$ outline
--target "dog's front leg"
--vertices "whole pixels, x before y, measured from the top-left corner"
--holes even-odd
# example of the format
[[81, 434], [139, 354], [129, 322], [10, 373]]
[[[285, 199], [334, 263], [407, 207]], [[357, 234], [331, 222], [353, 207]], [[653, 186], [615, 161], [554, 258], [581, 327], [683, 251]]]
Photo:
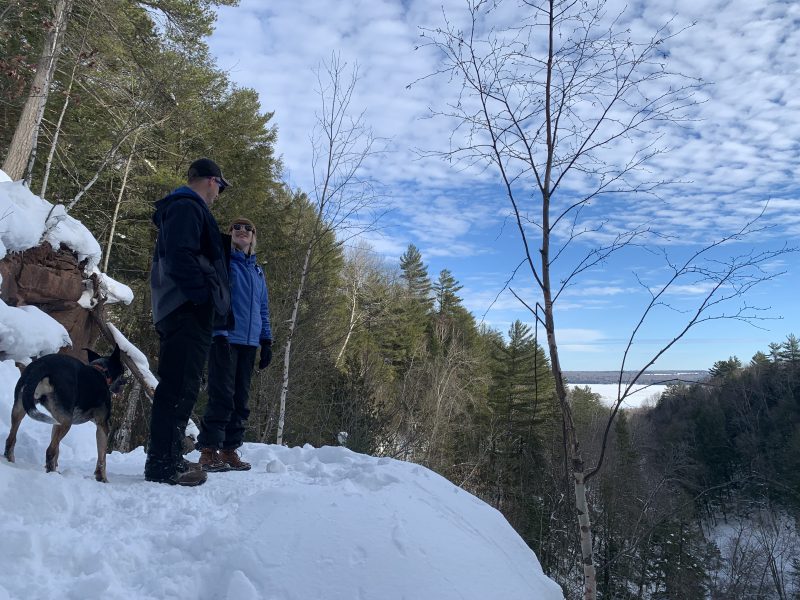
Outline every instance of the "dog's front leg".
[[22, 420], [26, 414], [20, 398], [19, 400], [14, 402], [11, 415], [11, 429], [5, 444], [4, 456], [11, 463], [15, 462], [14, 448], [16, 443], [17, 433]]
[[57, 470], [58, 463], [59, 449], [60, 442], [65, 436], [71, 428], [71, 423], [53, 425], [51, 436], [51, 442], [46, 451], [46, 472], [52, 472]]
[[98, 455], [95, 473], [95, 477], [97, 481], [107, 483], [108, 481], [106, 475], [106, 455], [109, 432], [109, 424], [107, 420], [104, 420], [96, 423], [97, 427], [96, 433], [97, 451]]

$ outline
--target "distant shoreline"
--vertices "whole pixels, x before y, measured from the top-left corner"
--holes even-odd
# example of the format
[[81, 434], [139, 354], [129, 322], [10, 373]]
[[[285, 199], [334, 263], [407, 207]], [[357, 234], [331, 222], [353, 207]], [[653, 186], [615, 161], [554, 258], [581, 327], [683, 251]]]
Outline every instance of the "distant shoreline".
[[[708, 376], [708, 370], [660, 370], [643, 374], [637, 381], [637, 385], [651, 385], [656, 384], [663, 385], [682, 382], [689, 383], [705, 380]], [[619, 371], [565, 371], [564, 375], [568, 383], [572, 385], [614, 384], [619, 381]], [[636, 372], [626, 370], [623, 374], [623, 382], [629, 381], [635, 376]]]

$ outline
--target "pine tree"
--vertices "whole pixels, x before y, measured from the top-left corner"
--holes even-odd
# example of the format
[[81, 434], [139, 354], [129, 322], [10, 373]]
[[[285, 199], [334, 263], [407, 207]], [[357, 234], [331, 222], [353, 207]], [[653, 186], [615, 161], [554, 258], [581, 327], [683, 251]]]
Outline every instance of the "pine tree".
[[544, 470], [549, 461], [544, 458], [544, 441], [553, 425], [555, 417], [554, 385], [547, 360], [541, 347], [535, 345], [530, 327], [517, 320], [511, 326], [508, 333], [508, 342], [496, 347], [493, 359], [492, 382], [489, 391], [488, 407], [490, 411], [489, 468], [488, 497], [491, 504], [500, 509], [526, 541], [534, 547], [540, 543], [542, 534], [538, 517], [542, 505], [535, 499], [540, 496]]
[[800, 342], [794, 334], [789, 334], [786, 339], [781, 345], [779, 356], [780, 361], [783, 362], [788, 363], [793, 366], [800, 364]]
[[427, 345], [426, 335], [432, 331], [430, 317], [433, 308], [432, 287], [420, 251], [411, 243], [400, 259], [401, 279], [403, 283], [402, 293], [398, 299], [396, 336], [391, 349], [391, 361], [399, 374], [404, 373], [417, 353]]
[[427, 270], [427, 266], [423, 263], [421, 254], [415, 245], [409, 244], [406, 252], [401, 256], [400, 261], [401, 277], [405, 282], [407, 291], [410, 297], [420, 303], [427, 313], [433, 309], [432, 285]]
[[713, 378], [718, 379], [723, 379], [739, 372], [742, 368], [742, 363], [737, 357], [733, 356], [724, 361], [716, 361], [709, 371], [709, 375]]
[[750, 362], [750, 366], [759, 367], [763, 367], [769, 365], [770, 361], [769, 357], [764, 352], [758, 351], [752, 357]]
[[461, 298], [456, 294], [464, 287], [458, 283], [449, 270], [444, 269], [440, 272], [438, 280], [433, 285], [436, 313], [441, 316], [443, 315], [452, 317], [455, 309], [461, 306]]

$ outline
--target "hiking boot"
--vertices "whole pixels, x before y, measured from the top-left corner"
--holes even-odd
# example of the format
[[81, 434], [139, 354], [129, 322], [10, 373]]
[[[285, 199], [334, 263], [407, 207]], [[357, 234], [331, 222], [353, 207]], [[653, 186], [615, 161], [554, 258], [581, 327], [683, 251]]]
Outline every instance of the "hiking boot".
[[204, 472], [219, 472], [230, 471], [231, 467], [226, 462], [221, 459], [219, 450], [212, 448], [202, 448], [199, 464]]
[[144, 476], [146, 480], [152, 482], [191, 487], [202, 485], [207, 479], [206, 473], [201, 470], [191, 470], [183, 472], [176, 471], [173, 475], [166, 477], [156, 477], [148, 475]]
[[202, 471], [202, 468], [200, 464], [195, 462], [192, 462], [184, 458], [183, 458], [178, 462], [177, 469], [178, 473], [183, 473], [193, 471]]
[[242, 461], [236, 449], [231, 448], [229, 449], [222, 449], [219, 453], [220, 459], [229, 465], [232, 470], [241, 471], [250, 470], [252, 464]]

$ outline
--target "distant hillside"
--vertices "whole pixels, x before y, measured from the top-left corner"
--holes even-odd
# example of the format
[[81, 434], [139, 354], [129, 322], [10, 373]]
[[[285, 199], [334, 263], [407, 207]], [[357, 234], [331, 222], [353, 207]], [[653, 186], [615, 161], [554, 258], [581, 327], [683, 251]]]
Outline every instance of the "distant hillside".
[[[654, 384], [665, 384], [681, 382], [695, 382], [708, 378], [708, 370], [689, 370], [685, 371], [673, 370], [660, 370], [645, 374], [636, 382], [643, 385]], [[608, 384], [617, 383], [619, 376], [619, 371], [565, 371], [564, 374], [569, 384]], [[630, 380], [636, 373], [627, 370], [623, 375], [624, 382]]]

